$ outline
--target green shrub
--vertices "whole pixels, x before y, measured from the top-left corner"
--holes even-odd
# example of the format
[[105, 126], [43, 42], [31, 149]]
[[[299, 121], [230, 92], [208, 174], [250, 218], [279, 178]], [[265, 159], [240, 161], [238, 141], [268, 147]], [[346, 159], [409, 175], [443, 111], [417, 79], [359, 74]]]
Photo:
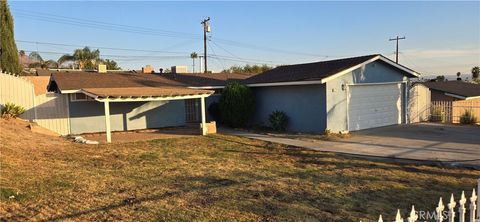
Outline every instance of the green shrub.
[[445, 114], [442, 110], [441, 107], [435, 106], [433, 107], [432, 107], [430, 119], [431, 122], [444, 122], [445, 120]]
[[475, 116], [471, 111], [467, 110], [465, 110], [465, 111], [460, 118], [460, 123], [463, 124], [473, 124], [477, 122], [477, 118]]
[[15, 118], [24, 113], [25, 111], [25, 109], [23, 107], [16, 105], [12, 103], [7, 103], [2, 107], [1, 112], [1, 116], [4, 118]]
[[285, 131], [287, 127], [288, 121], [288, 117], [285, 112], [281, 111], [273, 111], [269, 116], [269, 121], [272, 128], [277, 131]]
[[244, 127], [253, 115], [255, 111], [255, 103], [252, 92], [247, 86], [237, 83], [230, 83], [223, 89], [222, 94], [220, 98], [219, 104], [220, 110], [220, 115], [223, 123], [224, 123], [231, 127]]
[[210, 104], [208, 108], [208, 111], [210, 115], [215, 121], [219, 122], [221, 118], [220, 115], [220, 111], [219, 104], [220, 103], [214, 102]]

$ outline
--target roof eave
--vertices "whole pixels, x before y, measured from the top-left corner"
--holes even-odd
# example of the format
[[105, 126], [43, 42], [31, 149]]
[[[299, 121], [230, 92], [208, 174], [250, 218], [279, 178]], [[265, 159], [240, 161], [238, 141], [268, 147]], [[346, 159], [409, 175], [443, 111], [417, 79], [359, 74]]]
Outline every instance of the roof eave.
[[325, 83], [329, 81], [351, 72], [359, 68], [375, 61], [380, 60], [405, 72], [415, 78], [420, 76], [420, 74], [410, 69], [396, 63], [385, 57], [381, 55], [378, 55], [364, 62], [343, 70], [339, 72], [322, 79], [321, 78], [321, 83]]

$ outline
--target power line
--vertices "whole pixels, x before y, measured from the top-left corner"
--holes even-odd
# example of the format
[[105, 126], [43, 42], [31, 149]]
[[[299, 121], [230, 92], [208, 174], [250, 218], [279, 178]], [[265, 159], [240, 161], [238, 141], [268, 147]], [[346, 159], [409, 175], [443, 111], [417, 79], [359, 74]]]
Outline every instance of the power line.
[[126, 51], [145, 52], [163, 53], [180, 54], [188, 54], [188, 52], [167, 51], [159, 50], [136, 49], [128, 48], [121, 48], [111, 47], [86, 45], [72, 44], [57, 43], [45, 42], [41, 42], [22, 40], [16, 40], [16, 42], [30, 43], [32, 44], [51, 45], [61, 46], [80, 47], [84, 47], [86, 46], [92, 48], [104, 49], [111, 50]]
[[[134, 26], [111, 23], [91, 20], [81, 19], [63, 16], [54, 15], [46, 13], [29, 11], [17, 9], [12, 9], [21, 16], [29, 18], [35, 18], [35, 20], [64, 24], [94, 28], [104, 30], [118, 31], [130, 33], [152, 35], [171, 37], [184, 38], [201, 39], [201, 37], [195, 34], [163, 30], [140, 27]], [[224, 39], [216, 39], [219, 43], [236, 47], [264, 51], [287, 54], [300, 55], [312, 57], [328, 58], [335, 57], [342, 57], [338, 56], [323, 55], [285, 50], [256, 45], [248, 43], [244, 43], [236, 41]]]
[[[165, 55], [161, 56], [157, 55], [123, 55], [101, 54], [102, 57], [130, 58], [148, 58], [152, 57], [157, 58], [189, 58], [189, 56], [183, 55], [184, 56], [174, 55]], [[44, 51], [30, 50], [23, 50], [26, 52], [35, 52], [47, 54], [51, 54], [64, 55], [69, 53], [63, 52]]]
[[86, 19], [63, 16], [56, 15], [42, 12], [38, 12], [19, 9], [14, 8], [12, 11], [21, 16], [28, 18], [33, 18], [38, 19], [49, 22], [65, 24], [73, 24], [86, 26], [92, 28], [111, 29], [116, 31], [135, 32], [133, 33], [156, 35], [160, 35], [168, 37], [177, 37], [192, 38], [199, 39], [200, 37], [199, 35], [191, 33], [180, 32], [157, 29], [135, 26], [119, 24]]

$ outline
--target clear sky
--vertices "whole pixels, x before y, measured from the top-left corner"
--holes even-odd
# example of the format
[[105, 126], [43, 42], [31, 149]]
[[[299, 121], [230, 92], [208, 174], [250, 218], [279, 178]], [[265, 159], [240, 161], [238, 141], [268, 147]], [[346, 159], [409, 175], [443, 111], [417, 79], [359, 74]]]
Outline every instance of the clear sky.
[[[400, 41], [400, 63], [427, 75], [440, 74], [469, 73], [472, 66], [480, 65], [480, 2], [273, 2], [136, 2], [114, 1], [107, 2], [89, 1], [70, 2], [66, 1], [43, 2], [9, 1], [15, 21], [15, 35], [18, 48], [28, 51], [39, 51], [43, 57], [56, 60], [62, 53], [71, 53], [74, 49], [84, 45], [99, 47], [102, 57], [114, 59], [125, 69], [138, 69], [147, 64], [153, 65], [156, 70], [174, 65], [187, 65], [192, 68], [191, 52], [203, 53], [202, 27], [199, 22], [204, 18], [211, 17], [211, 31], [208, 51], [219, 57], [209, 59], [209, 68], [215, 71], [234, 65], [242, 65], [246, 63], [291, 64], [378, 53], [394, 59], [395, 43], [387, 40], [393, 36], [406, 36], [406, 40]], [[132, 49], [137, 50], [122, 50], [109, 48]], [[53, 45], [44, 43], [66, 44]], [[39, 42], [32, 43], [19, 41]]]

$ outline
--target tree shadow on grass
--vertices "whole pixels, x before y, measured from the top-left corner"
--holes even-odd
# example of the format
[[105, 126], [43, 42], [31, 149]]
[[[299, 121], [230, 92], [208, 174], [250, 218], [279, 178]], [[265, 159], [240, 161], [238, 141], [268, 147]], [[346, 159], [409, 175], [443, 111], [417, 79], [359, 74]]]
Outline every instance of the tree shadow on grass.
[[199, 183], [199, 185], [194, 185], [184, 186], [179, 190], [167, 192], [161, 194], [153, 195], [142, 197], [126, 199], [122, 201], [102, 206], [73, 213], [61, 215], [49, 218], [41, 221], [58, 221], [72, 219], [85, 215], [108, 211], [120, 208], [131, 205], [138, 204], [145, 202], [156, 201], [179, 195], [183, 195], [187, 193], [207, 190], [232, 186], [240, 184], [239, 182], [232, 180], [223, 178], [208, 176], [197, 176], [195, 177], [187, 177], [180, 180], [184, 181], [188, 181], [192, 184]]

